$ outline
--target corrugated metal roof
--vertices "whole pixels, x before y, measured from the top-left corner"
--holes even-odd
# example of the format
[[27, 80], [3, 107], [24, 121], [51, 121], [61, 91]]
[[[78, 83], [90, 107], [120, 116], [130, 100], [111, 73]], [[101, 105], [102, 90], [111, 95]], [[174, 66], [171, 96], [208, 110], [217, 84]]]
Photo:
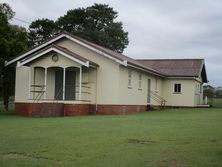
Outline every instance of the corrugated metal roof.
[[202, 59], [138, 59], [137, 61], [142, 64], [146, 66], [154, 69], [167, 76], [177, 76], [186, 77], [184, 76], [198, 77], [201, 73], [202, 68], [204, 64], [204, 60]]

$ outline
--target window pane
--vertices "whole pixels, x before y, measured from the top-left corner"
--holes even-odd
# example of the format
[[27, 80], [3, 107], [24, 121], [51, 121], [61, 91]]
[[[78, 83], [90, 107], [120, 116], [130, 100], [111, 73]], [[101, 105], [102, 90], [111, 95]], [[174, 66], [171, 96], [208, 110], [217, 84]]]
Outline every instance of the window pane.
[[131, 86], [132, 84], [131, 80], [132, 76], [132, 71], [130, 70], [128, 70], [128, 86], [132, 87]]
[[177, 93], [181, 93], [181, 84], [174, 84], [174, 92]]
[[141, 88], [142, 82], [142, 76], [140, 72], [139, 74], [139, 88]]
[[178, 84], [178, 92], [181, 92], [181, 84]]

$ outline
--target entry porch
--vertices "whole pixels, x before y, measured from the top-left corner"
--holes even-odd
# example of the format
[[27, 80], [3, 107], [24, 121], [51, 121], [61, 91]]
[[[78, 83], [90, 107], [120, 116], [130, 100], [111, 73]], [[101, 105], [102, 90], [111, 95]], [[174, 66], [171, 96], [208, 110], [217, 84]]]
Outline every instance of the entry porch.
[[29, 102], [38, 103], [47, 102], [54, 103], [54, 102], [58, 103], [85, 104], [92, 103], [95, 101], [96, 81], [96, 68], [90, 67], [90, 68], [79, 66], [81, 67], [42, 67], [36, 66], [38, 67], [30, 67], [29, 74], [29, 83], [28, 100]]

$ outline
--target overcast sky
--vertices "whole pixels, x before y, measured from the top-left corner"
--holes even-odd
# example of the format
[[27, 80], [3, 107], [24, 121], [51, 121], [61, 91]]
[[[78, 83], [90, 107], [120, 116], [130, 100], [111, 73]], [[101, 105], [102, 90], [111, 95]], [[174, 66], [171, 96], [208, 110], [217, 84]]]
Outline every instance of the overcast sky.
[[[8, 3], [16, 13], [15, 17], [26, 21], [31, 22], [39, 18], [49, 18], [55, 20], [60, 16], [64, 15], [67, 10], [82, 7], [92, 6], [95, 3], [104, 3], [108, 4], [118, 12], [118, 20], [123, 22], [124, 30], [129, 32], [129, 39], [130, 43], [123, 53], [134, 58], [204, 58], [206, 65], [209, 84], [216, 86], [222, 86], [222, 4], [222, 0], [106, 0], [25, 0], [0, 0], [1, 3]], [[12, 24], [17, 24], [28, 27], [28, 25], [19, 21], [14, 19]]]

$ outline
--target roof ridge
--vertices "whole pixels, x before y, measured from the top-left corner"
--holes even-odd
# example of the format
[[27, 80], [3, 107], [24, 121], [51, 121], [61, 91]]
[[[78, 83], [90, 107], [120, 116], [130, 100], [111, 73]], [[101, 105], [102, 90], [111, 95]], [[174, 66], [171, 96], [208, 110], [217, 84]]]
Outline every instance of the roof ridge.
[[[118, 52], [115, 51], [109, 48], [107, 48], [103, 46], [102, 46], [90, 41], [91, 40], [85, 39], [83, 38], [75, 35], [66, 31], [64, 31], [64, 34], [71, 36], [71, 37], [76, 38], [82, 42], [87, 44], [101, 51], [114, 57], [122, 61], [126, 61], [125, 60], [133, 64], [141, 67], [161, 75], [162, 75], [164, 74], [159, 71], [149, 67], [145, 66], [139, 62], [135, 59]], [[119, 56], [123, 57], [125, 58], [120, 58]], [[118, 54], [116, 55], [113, 54]], [[112, 53], [109, 53], [110, 52]], [[126, 60], [127, 59], [129, 60]]]
[[166, 61], [179, 60], [204, 60], [204, 58], [180, 58], [182, 59], [178, 58], [166, 59], [157, 58], [159, 59], [136, 59], [134, 60], [141, 61], [161, 61], [165, 60]]
[[[116, 62], [118, 62], [123, 65], [124, 65], [126, 61], [128, 63], [125, 65], [129, 64], [133, 65], [138, 68], [138, 67], [151, 73], [153, 73], [156, 75], [164, 76], [164, 74], [153, 68], [145, 66], [139, 62], [132, 58], [105, 47], [97, 44], [88, 40], [73, 34], [65, 31], [60, 33], [59, 33], [52, 37], [47, 39], [47, 40], [36, 46], [32, 48], [20, 55], [8, 62], [5, 63], [9, 63], [6, 65], [8, 65], [23, 58], [24, 58], [29, 55], [39, 51], [39, 49], [43, 49], [48, 47], [49, 45], [54, 43], [55, 41], [60, 39], [64, 37], [68, 39], [72, 38], [84, 44], [85, 45], [87, 45], [100, 52], [102, 53], [100, 54], [105, 56], [105, 54], [106, 54], [111, 57], [112, 57], [118, 61]], [[56, 47], [55, 44], [54, 46]]]
[[[114, 52], [116, 54], [120, 54], [118, 55], [124, 56], [130, 58], [127, 56], [123, 55], [123, 54], [118, 52], [106, 47], [95, 43], [96, 42], [91, 41], [88, 39], [86, 39], [82, 37], [78, 36], [66, 31], [64, 31], [64, 35], [65, 34], [78, 39], [79, 40], [83, 42], [85, 42], [90, 45], [90, 44], [93, 45], [94, 48], [95, 46], [101, 48], [106, 49], [104, 50], [103, 51], [107, 53], [106, 51], [105, 50], [108, 50], [111, 52]], [[122, 60], [124, 59], [119, 59]]]

